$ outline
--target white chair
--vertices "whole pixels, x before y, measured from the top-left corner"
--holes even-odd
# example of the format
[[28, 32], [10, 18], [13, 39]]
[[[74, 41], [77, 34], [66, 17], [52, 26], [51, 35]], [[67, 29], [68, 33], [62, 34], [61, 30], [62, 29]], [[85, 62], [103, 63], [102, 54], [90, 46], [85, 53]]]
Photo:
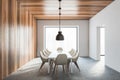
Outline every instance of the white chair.
[[43, 49], [43, 54], [48, 57], [51, 53], [49, 50], [45, 49], [44, 51]]
[[44, 53], [40, 51], [40, 57], [42, 61], [42, 63], [39, 69], [40, 70], [47, 61], [48, 63], [48, 57], [47, 57], [43, 54]]
[[60, 47], [57, 48], [58, 53], [62, 53], [63, 49]]
[[42, 50], [49, 56], [51, 53], [52, 52], [47, 49], [44, 49], [46, 50]]
[[76, 52], [75, 49], [71, 49], [69, 52], [71, 56], [74, 56]]
[[59, 54], [55, 60], [54, 62], [55, 64], [53, 72], [53, 74], [55, 70], [56, 72], [56, 67], [58, 67], [58, 65], [62, 65], [63, 69], [64, 72], [65, 70], [65, 66], [67, 69], [67, 55], [65, 54]]
[[48, 57], [49, 56], [45, 51], [44, 49], [43, 51], [42, 51], [44, 56]]
[[[42, 61], [42, 63], [39, 69], [40, 71], [41, 69], [46, 62], [48, 62], [48, 55], [45, 55], [45, 52], [41, 52], [40, 50], [40, 57]], [[53, 59], [51, 59], [50, 62], [50, 72], [52, 69], [53, 63]]]
[[52, 52], [50, 51], [47, 49], [46, 48], [46, 52], [50, 54]]
[[[77, 63], [78, 57], [79, 59], [79, 53], [77, 51], [73, 57], [72, 55], [72, 62], [75, 64], [79, 71], [80, 71], [80, 69]], [[69, 59], [68, 66], [70, 62], [70, 61]]]

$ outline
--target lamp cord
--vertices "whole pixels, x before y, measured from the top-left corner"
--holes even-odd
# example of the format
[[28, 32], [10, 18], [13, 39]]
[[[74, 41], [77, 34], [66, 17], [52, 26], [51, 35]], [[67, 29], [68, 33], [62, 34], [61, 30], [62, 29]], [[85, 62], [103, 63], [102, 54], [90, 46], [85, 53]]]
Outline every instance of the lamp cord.
[[59, 31], [61, 31], [61, 0], [59, 0]]

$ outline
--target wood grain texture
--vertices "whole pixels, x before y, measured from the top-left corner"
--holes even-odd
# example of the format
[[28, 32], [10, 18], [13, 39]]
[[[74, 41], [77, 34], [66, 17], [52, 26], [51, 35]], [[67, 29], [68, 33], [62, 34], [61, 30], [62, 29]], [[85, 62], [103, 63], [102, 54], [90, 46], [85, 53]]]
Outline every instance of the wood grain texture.
[[[114, 0], [62, 0], [61, 5], [62, 9], [61, 11], [62, 15], [66, 17], [65, 19], [72, 19], [70, 18], [66, 16], [68, 15], [73, 16], [79, 16], [75, 18], [75, 17], [73, 19], [90, 19], [92, 16], [90, 17], [87, 15], [92, 15], [94, 16], [96, 14], [103, 9], [113, 1]], [[32, 11], [39, 11], [40, 14], [41, 12], [40, 16], [41, 15], [45, 16], [41, 19], [45, 18], [43, 19], [58, 19], [56, 16], [56, 18], [52, 16], [54, 15], [58, 15], [58, 8], [59, 2], [56, 0], [19, 0], [20, 2], [20, 7], [23, 7], [27, 9], [31, 12]], [[50, 16], [51, 14], [51, 17], [47, 17], [49, 18], [45, 17], [46, 16], [48, 15]], [[38, 12], [36, 13], [37, 15], [38, 13]], [[81, 15], [82, 17], [82, 18], [80, 17]], [[83, 16], [84, 15], [86, 16]], [[54, 18], [51, 18], [52, 17]]]
[[[2, 0], [2, 26], [1, 24], [2, 30], [1, 28], [2, 32], [2, 64], [1, 62], [2, 66], [2, 77], [6, 77], [4, 76], [8, 75], [8, 53], [9, 49], [8, 48], [9, 46], [8, 41], [9, 43], [8, 36], [9, 32], [8, 27], [9, 22], [8, 21], [8, 9], [9, 5], [8, 4], [8, 0], [3, 0], [5, 1]], [[6, 5], [5, 6], [5, 4], [6, 4]]]
[[0, 0], [0, 80], [2, 80], [2, 0]]
[[[26, 63], [35, 57], [36, 53], [36, 28], [35, 21], [37, 20], [33, 20], [34, 18], [30, 18], [32, 19], [30, 23], [29, 20], [30, 19], [28, 13], [29, 15], [29, 11], [26, 11], [24, 8], [20, 8], [19, 2], [16, 3], [16, 0], [1, 0], [2, 3], [0, 3], [1, 4], [0, 7], [0, 80], [1, 80], [7, 76], [11, 73], [17, 70], [18, 68]], [[32, 25], [29, 24], [32, 23]]]

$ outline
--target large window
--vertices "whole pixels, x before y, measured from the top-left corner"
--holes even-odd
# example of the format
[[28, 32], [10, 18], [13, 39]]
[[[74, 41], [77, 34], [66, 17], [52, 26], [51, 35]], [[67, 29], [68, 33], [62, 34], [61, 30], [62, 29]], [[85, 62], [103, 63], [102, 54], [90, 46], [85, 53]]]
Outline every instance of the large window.
[[55, 51], [58, 47], [62, 47], [64, 51], [68, 51], [73, 48], [77, 50], [78, 50], [79, 45], [78, 47], [79, 42], [78, 44], [79, 38], [79, 34], [78, 36], [79, 32], [79, 29], [78, 28], [80, 27], [76, 26], [62, 26], [62, 28], [61, 29], [64, 36], [64, 41], [56, 41], [56, 38], [55, 40], [57, 33], [58, 35], [58, 30], [59, 30], [57, 26], [56, 27], [54, 26], [45, 26], [45, 32], [44, 30], [45, 34], [45, 38], [43, 39], [45, 39], [44, 48], [46, 48], [52, 51]]

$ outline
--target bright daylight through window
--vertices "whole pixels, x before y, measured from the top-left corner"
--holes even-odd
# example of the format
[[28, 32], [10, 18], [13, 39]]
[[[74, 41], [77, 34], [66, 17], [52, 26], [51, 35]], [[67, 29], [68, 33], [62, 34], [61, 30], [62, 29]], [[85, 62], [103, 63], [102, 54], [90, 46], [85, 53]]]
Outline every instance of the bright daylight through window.
[[72, 49], [72, 48], [76, 50], [78, 50], [78, 44], [79, 34], [78, 36], [79, 31], [78, 26], [72, 26], [68, 27], [70, 26], [62, 27], [62, 32], [64, 36], [64, 41], [56, 41], [55, 39], [56, 35], [58, 32], [58, 27], [45, 26], [45, 36], [44, 40], [45, 38], [44, 48], [46, 48], [52, 51], [55, 51], [58, 47], [62, 47], [64, 51], [68, 51]]

